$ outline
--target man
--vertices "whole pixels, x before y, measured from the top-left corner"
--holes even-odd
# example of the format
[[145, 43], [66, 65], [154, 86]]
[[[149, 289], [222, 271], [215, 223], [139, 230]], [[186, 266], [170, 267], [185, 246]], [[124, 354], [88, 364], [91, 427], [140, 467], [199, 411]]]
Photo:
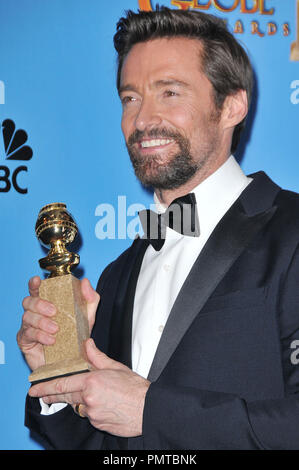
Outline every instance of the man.
[[[115, 40], [119, 66], [117, 84], [123, 107], [122, 128], [136, 174], [143, 184], [154, 188], [157, 209], [165, 214], [155, 218], [161, 234], [158, 239], [137, 238], [129, 249], [104, 270], [95, 292], [87, 280], [82, 280], [82, 291], [87, 301], [90, 327], [93, 339], [86, 342], [86, 354], [94, 371], [35, 385], [30, 389], [27, 401], [26, 424], [40, 435], [47, 447], [69, 449], [299, 449], [299, 401], [297, 397], [299, 374], [295, 361], [291, 360], [294, 342], [299, 339], [298, 291], [299, 257], [299, 195], [282, 190], [262, 172], [246, 177], [230, 153], [235, 151], [248, 110], [252, 86], [252, 70], [246, 54], [220, 20], [212, 16], [190, 11], [176, 11], [163, 8], [153, 12], [129, 13], [119, 22]], [[24, 313], [22, 326], [18, 334], [18, 343], [32, 370], [43, 364], [42, 344], [54, 344], [57, 326], [53, 320], [55, 308], [38, 297], [39, 277], [29, 281], [30, 296], [23, 300]], [[176, 222], [166, 209], [173, 200], [180, 209], [189, 203], [192, 229], [186, 235], [178, 232]], [[156, 217], [141, 213], [143, 223]], [[167, 217], [173, 225], [165, 227]]]

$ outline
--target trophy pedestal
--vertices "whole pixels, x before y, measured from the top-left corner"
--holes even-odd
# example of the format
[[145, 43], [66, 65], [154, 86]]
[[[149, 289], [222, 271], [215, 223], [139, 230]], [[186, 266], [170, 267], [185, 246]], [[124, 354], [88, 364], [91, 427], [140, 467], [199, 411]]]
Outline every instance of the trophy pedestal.
[[54, 345], [44, 346], [45, 360], [45, 364], [34, 371], [29, 377], [30, 383], [35, 383], [67, 375], [91, 371], [91, 367], [85, 359], [82, 347], [83, 342], [89, 338], [89, 329], [87, 315], [86, 303], [82, 296], [80, 281], [71, 274], [59, 276], [46, 279], [41, 282], [39, 293], [40, 298], [50, 301], [57, 307], [57, 315], [53, 318], [57, 323], [59, 328]]

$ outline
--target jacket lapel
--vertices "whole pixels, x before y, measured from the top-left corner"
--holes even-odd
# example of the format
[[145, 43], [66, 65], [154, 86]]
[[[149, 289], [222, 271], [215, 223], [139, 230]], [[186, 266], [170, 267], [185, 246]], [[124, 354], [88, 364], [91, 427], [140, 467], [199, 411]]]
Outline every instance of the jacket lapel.
[[[102, 322], [96, 329], [102, 331], [106, 328], [105, 336], [108, 343], [107, 348], [107, 353], [109, 357], [131, 367], [131, 343], [132, 321], [133, 307], [135, 291], [139, 273], [144, 254], [148, 245], [148, 241], [137, 238], [132, 245], [120, 258], [117, 262], [112, 264], [109, 274], [109, 285], [104, 287], [102, 300], [106, 300], [106, 304], [103, 309]], [[129, 439], [106, 434], [102, 450], [113, 449], [128, 450], [128, 440]], [[136, 438], [136, 443], [134, 439], [129, 440], [138, 445], [138, 438]]]
[[[255, 235], [270, 221], [276, 210], [276, 206], [272, 207], [273, 201], [280, 188], [276, 185], [264, 174], [260, 173], [246, 189], [222, 219], [213, 232], [205, 246], [199, 255], [179, 293], [168, 318], [151, 367], [147, 380], [156, 381], [180, 342], [182, 338], [204, 305], [219, 283]], [[261, 191], [257, 190], [262, 187]]]
[[[132, 324], [132, 320], [135, 292], [139, 273], [144, 255], [149, 243], [148, 241], [137, 238], [132, 245], [130, 254], [127, 258], [127, 260], [123, 265], [115, 293], [116, 295], [111, 298], [115, 298], [115, 302], [111, 308], [112, 311], [109, 334], [109, 346], [108, 353], [109, 357], [121, 362], [131, 368], [132, 361], [131, 356]], [[119, 267], [118, 263], [115, 267], [117, 271], [115, 275], [119, 275]]]
[[[92, 332], [92, 336], [100, 349], [107, 354], [109, 354], [109, 350], [114, 351], [116, 348], [114, 343], [118, 344], [120, 332], [118, 329], [119, 318], [122, 311], [123, 307], [127, 301], [127, 293], [130, 280], [137, 256], [140, 250], [143, 246], [140, 244], [140, 240], [136, 239], [133, 243], [116, 261], [111, 263], [106, 269], [102, 275], [98, 283], [97, 290], [101, 296], [101, 300], [97, 311], [95, 324]], [[112, 333], [117, 334], [114, 339]], [[118, 317], [114, 319], [114, 314]]]

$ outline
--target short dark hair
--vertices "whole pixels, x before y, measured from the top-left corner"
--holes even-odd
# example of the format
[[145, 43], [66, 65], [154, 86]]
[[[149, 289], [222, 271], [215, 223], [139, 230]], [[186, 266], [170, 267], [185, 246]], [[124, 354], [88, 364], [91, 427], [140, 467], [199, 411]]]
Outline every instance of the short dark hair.
[[[192, 10], [176, 10], [157, 6], [155, 11], [140, 11], [136, 13], [130, 10], [126, 11], [126, 17], [121, 18], [117, 24], [117, 31], [114, 37], [114, 46], [118, 54], [117, 87], [119, 91], [122, 66], [125, 58], [134, 44], [158, 38], [186, 37], [192, 39], [198, 39], [202, 45], [201, 59], [203, 71], [211, 83], [213, 88], [216, 109], [221, 110], [226, 97], [235, 93], [241, 89], [247, 92], [248, 103], [250, 104], [253, 85], [253, 71], [248, 57], [244, 49], [228, 30], [225, 22], [216, 16]], [[246, 123], [246, 117], [234, 128], [231, 151], [235, 152], [240, 139], [240, 134]]]

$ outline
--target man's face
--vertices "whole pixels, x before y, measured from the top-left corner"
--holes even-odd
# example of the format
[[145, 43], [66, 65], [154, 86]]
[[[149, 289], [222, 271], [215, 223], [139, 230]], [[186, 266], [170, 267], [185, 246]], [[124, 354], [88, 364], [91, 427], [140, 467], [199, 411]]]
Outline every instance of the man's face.
[[192, 178], [196, 172], [216, 156], [221, 138], [221, 131], [219, 123], [220, 113], [216, 111], [214, 103], [212, 85], [200, 69], [200, 53], [201, 44], [197, 40], [179, 37], [170, 39], [162, 38], [134, 45], [124, 61], [121, 74], [120, 95], [123, 107], [122, 128], [129, 154], [137, 176], [144, 185], [163, 190], [178, 188]]

